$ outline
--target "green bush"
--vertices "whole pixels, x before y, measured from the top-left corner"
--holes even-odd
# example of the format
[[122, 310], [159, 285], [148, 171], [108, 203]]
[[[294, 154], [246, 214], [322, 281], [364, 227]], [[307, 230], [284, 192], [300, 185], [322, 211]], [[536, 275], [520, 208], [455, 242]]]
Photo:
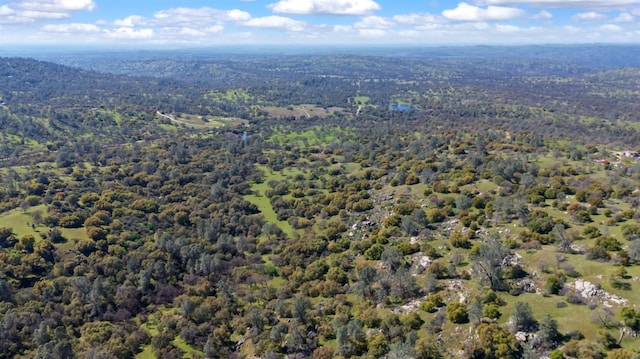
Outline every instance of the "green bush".
[[466, 306], [461, 303], [454, 302], [447, 305], [446, 309], [446, 313], [447, 319], [451, 322], [455, 324], [464, 324], [469, 322], [468, 312]]

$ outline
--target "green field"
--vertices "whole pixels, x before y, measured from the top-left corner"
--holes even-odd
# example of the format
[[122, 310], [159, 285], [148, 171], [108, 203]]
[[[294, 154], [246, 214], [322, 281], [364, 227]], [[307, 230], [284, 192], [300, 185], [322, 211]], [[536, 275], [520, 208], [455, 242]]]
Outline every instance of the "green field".
[[175, 125], [184, 126], [196, 129], [213, 129], [228, 126], [235, 126], [246, 123], [246, 121], [240, 118], [216, 116], [208, 116], [210, 117], [196, 115], [184, 114], [177, 115], [157, 114], [161, 119], [168, 120]]

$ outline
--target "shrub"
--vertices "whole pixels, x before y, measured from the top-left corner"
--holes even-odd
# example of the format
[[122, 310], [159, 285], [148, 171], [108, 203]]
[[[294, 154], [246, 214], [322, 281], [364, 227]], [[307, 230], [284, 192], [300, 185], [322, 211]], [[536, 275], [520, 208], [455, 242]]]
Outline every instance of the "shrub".
[[370, 248], [365, 251], [365, 258], [369, 260], [379, 260], [384, 250], [384, 247], [380, 244], [375, 243], [377, 244], [373, 244]]
[[64, 228], [78, 228], [82, 226], [83, 222], [84, 221], [77, 216], [75, 215], [66, 215], [62, 217], [61, 217], [59, 221], [59, 226], [60, 226]]
[[486, 305], [483, 309], [483, 316], [489, 318], [493, 319], [497, 319], [501, 317], [502, 313], [500, 312], [499, 307], [495, 304], [491, 303], [493, 304]]
[[447, 305], [446, 312], [447, 319], [451, 322], [455, 324], [461, 324], [468, 323], [469, 319], [467, 309], [465, 305], [461, 303], [454, 302]]
[[590, 248], [586, 250], [585, 255], [587, 259], [592, 260], [601, 260], [605, 261], [610, 259], [610, 255], [604, 247], [596, 245], [596, 246]]
[[451, 233], [449, 237], [449, 241], [452, 246], [456, 248], [465, 248], [467, 249], [471, 247], [471, 243], [469, 240], [468, 236], [461, 233], [457, 231], [455, 231]]
[[600, 246], [604, 248], [608, 251], [618, 251], [621, 249], [621, 245], [619, 241], [612, 237], [606, 236], [607, 237], [601, 236], [596, 239], [596, 246]]
[[545, 289], [548, 294], [558, 294], [562, 288], [564, 283], [564, 277], [555, 275], [550, 277], [549, 277], [545, 286]]

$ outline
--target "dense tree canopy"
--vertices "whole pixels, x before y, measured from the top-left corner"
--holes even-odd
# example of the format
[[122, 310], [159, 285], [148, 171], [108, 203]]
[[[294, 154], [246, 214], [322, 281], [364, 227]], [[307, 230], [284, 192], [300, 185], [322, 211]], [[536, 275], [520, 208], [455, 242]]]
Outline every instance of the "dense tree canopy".
[[[640, 349], [633, 340], [638, 333], [637, 282], [640, 254], [638, 212], [639, 162], [633, 157], [639, 139], [635, 94], [640, 77], [637, 67], [619, 68], [616, 61], [595, 64], [559, 49], [553, 61], [545, 61], [546, 47], [539, 58], [528, 52], [516, 56], [494, 53], [448, 58], [416, 52], [396, 57], [343, 55], [218, 57], [162, 60], [108, 56], [93, 63], [102, 73], [27, 59], [1, 59], [0, 68], [0, 345], [4, 357], [27, 358], [242, 357], [288, 358], [316, 357], [516, 358], [565, 355], [579, 357], [625, 357]], [[124, 76], [123, 64], [138, 76]], [[594, 46], [591, 54], [598, 59], [601, 49]], [[593, 318], [576, 324], [575, 317]]]

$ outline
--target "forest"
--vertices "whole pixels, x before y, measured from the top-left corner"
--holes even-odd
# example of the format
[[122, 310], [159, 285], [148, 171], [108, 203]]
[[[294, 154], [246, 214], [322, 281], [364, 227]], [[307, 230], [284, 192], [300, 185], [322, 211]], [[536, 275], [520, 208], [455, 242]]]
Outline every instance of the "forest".
[[0, 57], [0, 358], [270, 358], [640, 358], [640, 111], [640, 46], [562, 46], [369, 49], [341, 53], [322, 51], [304, 53], [134, 52], [53, 55], [43, 58]]

